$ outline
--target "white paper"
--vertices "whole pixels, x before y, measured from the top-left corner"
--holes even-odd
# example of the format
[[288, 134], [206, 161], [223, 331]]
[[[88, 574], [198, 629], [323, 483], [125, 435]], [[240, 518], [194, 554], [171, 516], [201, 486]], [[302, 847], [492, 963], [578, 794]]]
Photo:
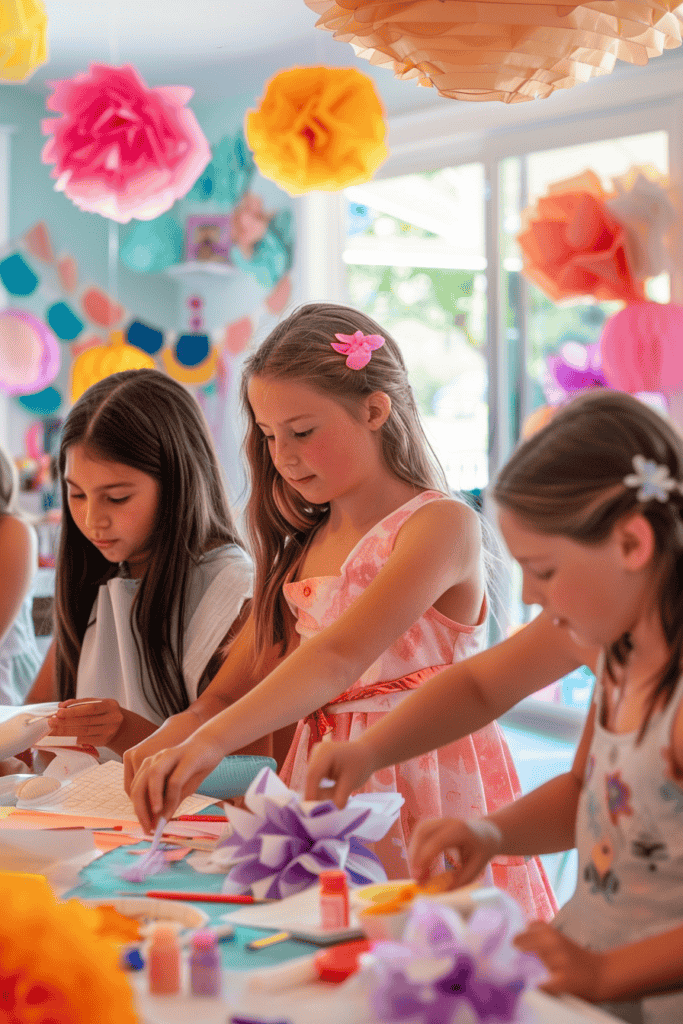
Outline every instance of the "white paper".
[[0, 832], [0, 869], [33, 873], [44, 875], [56, 896], [61, 895], [79, 883], [79, 871], [102, 854], [95, 847], [92, 832], [88, 830], [30, 830], [3, 828]]

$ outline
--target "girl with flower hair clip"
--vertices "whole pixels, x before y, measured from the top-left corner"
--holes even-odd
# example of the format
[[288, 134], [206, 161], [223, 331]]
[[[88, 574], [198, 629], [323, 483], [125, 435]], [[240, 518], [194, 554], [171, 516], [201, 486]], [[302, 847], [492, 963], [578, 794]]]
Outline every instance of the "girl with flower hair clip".
[[578, 847], [579, 866], [576, 892], [551, 923], [534, 922], [515, 940], [520, 949], [537, 954], [549, 970], [548, 991], [571, 993], [605, 1005], [625, 1021], [660, 1024], [683, 1020], [683, 440], [665, 417], [629, 395], [601, 390], [576, 398], [518, 449], [500, 473], [493, 491], [505, 540], [522, 569], [524, 601], [543, 609], [530, 624], [493, 648], [440, 673], [352, 744], [322, 744], [313, 752], [306, 797], [316, 798], [322, 778], [334, 779], [335, 788], [320, 790], [341, 805], [374, 771], [442, 744], [501, 715], [519, 700], [585, 663], [597, 672], [593, 699], [571, 770], [485, 818], [423, 820], [414, 831], [410, 858], [415, 878], [424, 880], [435, 857], [449, 850], [454, 858], [453, 888], [476, 880], [493, 856], [549, 853]]
[[[311, 747], [321, 738], [354, 739], [442, 668], [480, 649], [485, 641], [486, 596], [479, 516], [466, 504], [452, 498], [423, 432], [402, 356], [396, 342], [371, 319], [345, 306], [311, 303], [281, 322], [245, 365], [242, 394], [248, 417], [246, 451], [253, 481], [247, 516], [257, 569], [252, 615], [212, 684], [186, 714], [177, 716], [126, 755], [126, 785], [145, 828], [171, 813], [226, 754], [269, 733], [297, 725], [280, 776], [293, 789], [303, 790]], [[486, 812], [517, 796], [520, 788], [507, 746], [496, 723], [476, 735], [368, 779], [366, 790], [398, 791], [406, 798], [400, 818], [374, 849], [390, 878], [407, 877], [407, 845], [416, 820], [425, 814]], [[539, 861], [503, 860], [494, 869], [497, 882], [518, 897], [529, 914], [548, 918], [555, 900]], [[234, 700], [257, 680], [259, 684], [238, 700]]]

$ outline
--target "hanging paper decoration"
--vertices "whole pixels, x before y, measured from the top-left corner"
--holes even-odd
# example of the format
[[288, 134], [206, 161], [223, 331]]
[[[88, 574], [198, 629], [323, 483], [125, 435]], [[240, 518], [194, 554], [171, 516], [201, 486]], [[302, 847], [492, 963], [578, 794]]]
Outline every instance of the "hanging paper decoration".
[[204, 334], [191, 335], [185, 334], [180, 337], [174, 346], [164, 348], [161, 354], [163, 367], [169, 375], [182, 383], [189, 384], [203, 384], [215, 377], [217, 366], [218, 351], [210, 345], [209, 337]]
[[420, 85], [433, 86], [443, 96], [461, 100], [501, 100], [508, 103], [548, 97], [552, 92], [613, 71], [617, 59], [640, 65], [681, 43], [681, 15], [676, 12], [680, 0], [653, 2], [622, 0], [600, 0], [576, 4], [554, 4], [544, 0], [515, 2], [496, 0], [469, 3], [416, 0], [389, 4], [383, 0], [304, 0], [320, 17], [316, 27], [332, 32], [336, 39], [351, 44], [356, 55], [392, 70], [398, 79], [415, 79]]
[[270, 80], [258, 109], [247, 113], [245, 123], [246, 137], [260, 172], [294, 196], [313, 190], [337, 190], [369, 180], [386, 158], [387, 150], [384, 143], [386, 130], [381, 103], [369, 78], [352, 68], [302, 67], [283, 71]]
[[572, 181], [554, 184], [534, 208], [523, 215], [524, 229], [518, 239], [524, 255], [524, 273], [553, 299], [590, 297], [625, 301], [626, 307], [605, 321], [598, 345], [588, 348], [583, 366], [570, 365], [566, 349], [549, 361], [548, 371], [561, 391], [556, 397], [565, 398], [578, 386], [609, 386], [645, 397], [658, 394], [667, 397], [670, 415], [683, 427], [683, 305], [645, 301], [644, 278], [668, 270], [676, 261], [676, 242], [681, 232], [681, 215], [675, 204], [675, 195], [665, 178], [649, 168], [636, 167], [614, 181], [612, 191], [605, 190], [590, 170]]
[[567, 342], [560, 347], [559, 352], [546, 357], [546, 376], [543, 382], [543, 387], [547, 401], [552, 405], [556, 405], [572, 397], [578, 392], [596, 387], [607, 387], [608, 383], [601, 365], [601, 356], [598, 344], [583, 345], [576, 342]]
[[643, 283], [635, 278], [630, 260], [625, 228], [610, 211], [606, 201], [610, 196], [592, 170], [578, 176], [552, 185], [533, 207], [524, 211], [522, 218], [523, 229], [518, 238], [524, 261], [523, 273], [549, 296], [554, 302], [583, 295], [591, 295], [600, 300], [639, 300], [644, 298]]
[[601, 357], [605, 376], [613, 387], [632, 393], [649, 392], [660, 393], [667, 398], [670, 415], [683, 427], [683, 306], [673, 303], [640, 302], [628, 305], [605, 323], [600, 340]]
[[255, 170], [254, 158], [247, 145], [241, 128], [234, 136], [226, 136], [213, 148], [211, 159], [186, 198], [194, 202], [205, 202], [210, 201], [224, 207], [232, 207], [242, 196], [247, 191]]
[[193, 93], [189, 87], [171, 86], [150, 89], [131, 65], [117, 67], [92, 63], [88, 72], [52, 83], [54, 91], [47, 101], [46, 107], [62, 116], [43, 120], [43, 132], [52, 136], [43, 148], [42, 162], [56, 164], [50, 175], [57, 179], [56, 189], [62, 191], [80, 208], [126, 224], [133, 217], [143, 220], [156, 218], [187, 193], [211, 158], [209, 145], [194, 115], [186, 106]]
[[81, 354], [74, 362], [72, 368], [72, 398], [74, 402], [92, 385], [114, 373], [132, 369], [155, 368], [154, 360], [149, 354], [125, 342], [123, 331], [114, 331], [111, 335], [109, 344], [91, 348]]
[[119, 248], [119, 259], [130, 269], [139, 273], [158, 273], [181, 261], [183, 250], [183, 230], [173, 216], [167, 213], [153, 220], [139, 221], [133, 226]]
[[2, 1017], [3, 1021], [29, 1024], [79, 1024], [96, 1018], [99, 1024], [138, 1024], [131, 987], [119, 965], [121, 939], [107, 919], [106, 908], [88, 908], [77, 900], [57, 902], [44, 876], [6, 871], [0, 873], [0, 899], [4, 908], [0, 923], [0, 941], [3, 951], [0, 975], [2, 986]]
[[43, 4], [38, 0], [4, 0], [0, 5], [0, 80], [17, 82], [26, 80], [48, 58], [47, 39], [47, 17]]
[[40, 391], [55, 379], [60, 369], [60, 356], [58, 344], [51, 330], [41, 321], [29, 313], [14, 309], [6, 309], [0, 312], [0, 388], [10, 395], [28, 394]]

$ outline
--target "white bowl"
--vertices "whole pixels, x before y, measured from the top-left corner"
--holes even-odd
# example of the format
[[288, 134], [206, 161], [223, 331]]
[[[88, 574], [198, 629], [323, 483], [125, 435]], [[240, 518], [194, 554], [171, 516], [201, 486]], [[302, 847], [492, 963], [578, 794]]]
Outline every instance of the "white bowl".
[[357, 912], [357, 920], [366, 937], [372, 940], [386, 940], [401, 941], [409, 915], [411, 903], [408, 903], [405, 908], [386, 913], [370, 913], [367, 909]]
[[116, 897], [108, 898], [104, 896], [99, 898], [78, 900], [84, 905], [93, 908], [105, 905], [111, 906], [122, 915], [139, 920], [143, 936], [149, 926], [161, 923], [168, 924], [180, 931], [187, 928], [203, 928], [209, 921], [209, 915], [188, 902], [141, 897]]

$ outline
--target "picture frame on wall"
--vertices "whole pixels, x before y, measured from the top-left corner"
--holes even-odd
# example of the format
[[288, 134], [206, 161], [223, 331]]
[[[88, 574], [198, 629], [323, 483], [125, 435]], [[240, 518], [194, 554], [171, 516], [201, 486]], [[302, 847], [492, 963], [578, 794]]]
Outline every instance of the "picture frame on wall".
[[186, 221], [186, 257], [187, 261], [209, 262], [225, 264], [230, 264], [231, 232], [231, 219], [230, 215], [221, 214], [189, 215]]

